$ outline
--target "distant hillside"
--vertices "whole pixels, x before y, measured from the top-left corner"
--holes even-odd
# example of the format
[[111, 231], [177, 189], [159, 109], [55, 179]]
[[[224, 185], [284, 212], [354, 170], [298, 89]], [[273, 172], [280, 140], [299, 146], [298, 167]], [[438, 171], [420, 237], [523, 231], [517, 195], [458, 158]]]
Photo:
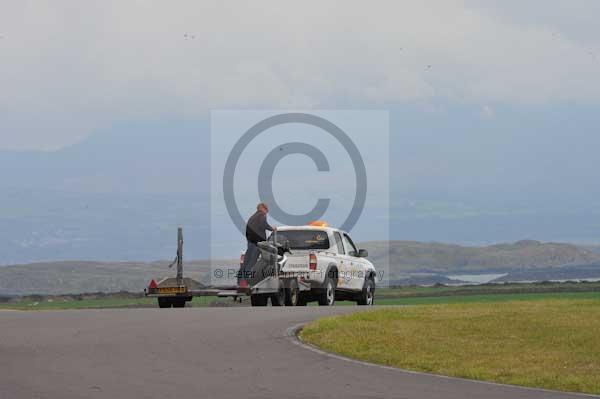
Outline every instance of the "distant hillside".
[[[0, 295], [53, 294], [100, 292], [117, 292], [122, 291], [141, 292], [152, 278], [175, 276], [175, 267], [169, 270], [167, 261], [149, 263], [135, 262], [108, 263], [68, 261], [70, 262], [37, 263], [33, 264], [9, 266], [0, 268]], [[210, 282], [210, 265], [208, 261], [191, 261], [185, 263], [185, 275], [206, 283]], [[237, 261], [222, 261], [227, 265], [235, 265]]]
[[600, 262], [600, 253], [596, 253], [588, 249], [569, 244], [553, 243], [543, 243], [531, 240], [507, 244], [502, 244], [480, 247], [469, 247], [437, 243], [429, 243], [406, 241], [390, 241], [389, 246], [389, 258], [386, 253], [387, 243], [379, 242], [369, 242], [362, 245], [370, 251], [372, 262], [385, 264], [388, 260], [393, 272], [413, 273], [418, 272], [442, 273], [471, 272], [503, 272], [524, 268], [529, 269], [554, 267], [570, 265], [583, 265]]
[[[389, 245], [389, 257], [387, 253], [387, 244], [382, 242], [368, 242], [359, 246], [369, 249], [371, 261], [381, 268], [389, 258], [390, 263], [389, 277], [396, 285], [420, 284], [424, 285], [437, 283], [454, 284], [462, 282], [449, 275], [495, 273], [508, 275], [497, 279], [498, 282], [507, 281], [560, 279], [564, 280], [600, 277], [600, 254], [574, 245], [533, 241], [521, 241], [509, 244], [501, 244], [482, 247], [467, 247], [437, 243], [427, 243], [407, 241], [392, 241]], [[174, 275], [175, 271], [167, 268], [168, 261], [147, 263], [139, 262], [122, 262], [118, 263], [72, 261], [66, 262], [40, 263], [0, 267], [0, 295], [54, 294], [94, 292], [142, 291], [151, 278]], [[191, 261], [185, 263], [185, 274], [207, 284], [211, 281], [209, 261]], [[237, 260], [217, 262], [237, 269]]]

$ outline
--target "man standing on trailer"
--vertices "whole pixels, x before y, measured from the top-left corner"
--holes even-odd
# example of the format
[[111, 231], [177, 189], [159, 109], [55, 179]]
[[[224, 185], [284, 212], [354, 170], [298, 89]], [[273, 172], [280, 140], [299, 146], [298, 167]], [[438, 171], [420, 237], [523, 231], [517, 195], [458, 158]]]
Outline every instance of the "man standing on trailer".
[[276, 227], [269, 225], [267, 221], [267, 215], [269, 211], [267, 204], [261, 202], [257, 206], [257, 211], [248, 220], [246, 227], [247, 249], [244, 256], [244, 260], [239, 275], [239, 287], [243, 289], [248, 289], [248, 278], [250, 277], [252, 270], [258, 259], [260, 251], [257, 245], [258, 242], [266, 241], [266, 231], [276, 231]]

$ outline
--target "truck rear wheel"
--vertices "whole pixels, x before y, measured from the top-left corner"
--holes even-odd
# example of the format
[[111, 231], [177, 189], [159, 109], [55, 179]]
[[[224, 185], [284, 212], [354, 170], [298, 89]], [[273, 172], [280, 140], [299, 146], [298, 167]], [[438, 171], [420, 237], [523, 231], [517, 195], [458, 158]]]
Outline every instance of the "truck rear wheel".
[[266, 306], [268, 301], [268, 297], [264, 295], [255, 294], [250, 296], [251, 306], [255, 307], [260, 306]]
[[285, 305], [288, 306], [296, 306], [298, 303], [300, 294], [299, 289], [298, 283], [296, 279], [291, 279], [288, 286], [285, 291]]
[[320, 306], [333, 306], [335, 302], [335, 292], [336, 286], [334, 281], [331, 277], [327, 276], [323, 285], [323, 287], [320, 291], [318, 298], [318, 302]]

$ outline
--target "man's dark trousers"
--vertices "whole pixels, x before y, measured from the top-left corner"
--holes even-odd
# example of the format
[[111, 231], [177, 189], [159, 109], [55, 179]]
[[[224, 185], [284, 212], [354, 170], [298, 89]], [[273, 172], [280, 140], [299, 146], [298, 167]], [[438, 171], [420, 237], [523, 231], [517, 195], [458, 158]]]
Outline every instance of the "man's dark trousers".
[[249, 279], [252, 274], [252, 270], [256, 263], [260, 254], [260, 250], [256, 244], [248, 240], [247, 245], [247, 250], [244, 257], [244, 261], [242, 267], [240, 271], [240, 279]]

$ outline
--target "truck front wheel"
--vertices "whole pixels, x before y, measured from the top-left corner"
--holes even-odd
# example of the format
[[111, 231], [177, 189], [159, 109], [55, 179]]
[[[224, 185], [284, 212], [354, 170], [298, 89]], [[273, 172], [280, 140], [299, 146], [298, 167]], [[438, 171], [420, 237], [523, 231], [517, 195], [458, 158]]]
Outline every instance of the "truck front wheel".
[[374, 299], [375, 285], [373, 280], [370, 278], [365, 281], [363, 288], [356, 301], [358, 305], [367, 306], [372, 306], [374, 303]]

